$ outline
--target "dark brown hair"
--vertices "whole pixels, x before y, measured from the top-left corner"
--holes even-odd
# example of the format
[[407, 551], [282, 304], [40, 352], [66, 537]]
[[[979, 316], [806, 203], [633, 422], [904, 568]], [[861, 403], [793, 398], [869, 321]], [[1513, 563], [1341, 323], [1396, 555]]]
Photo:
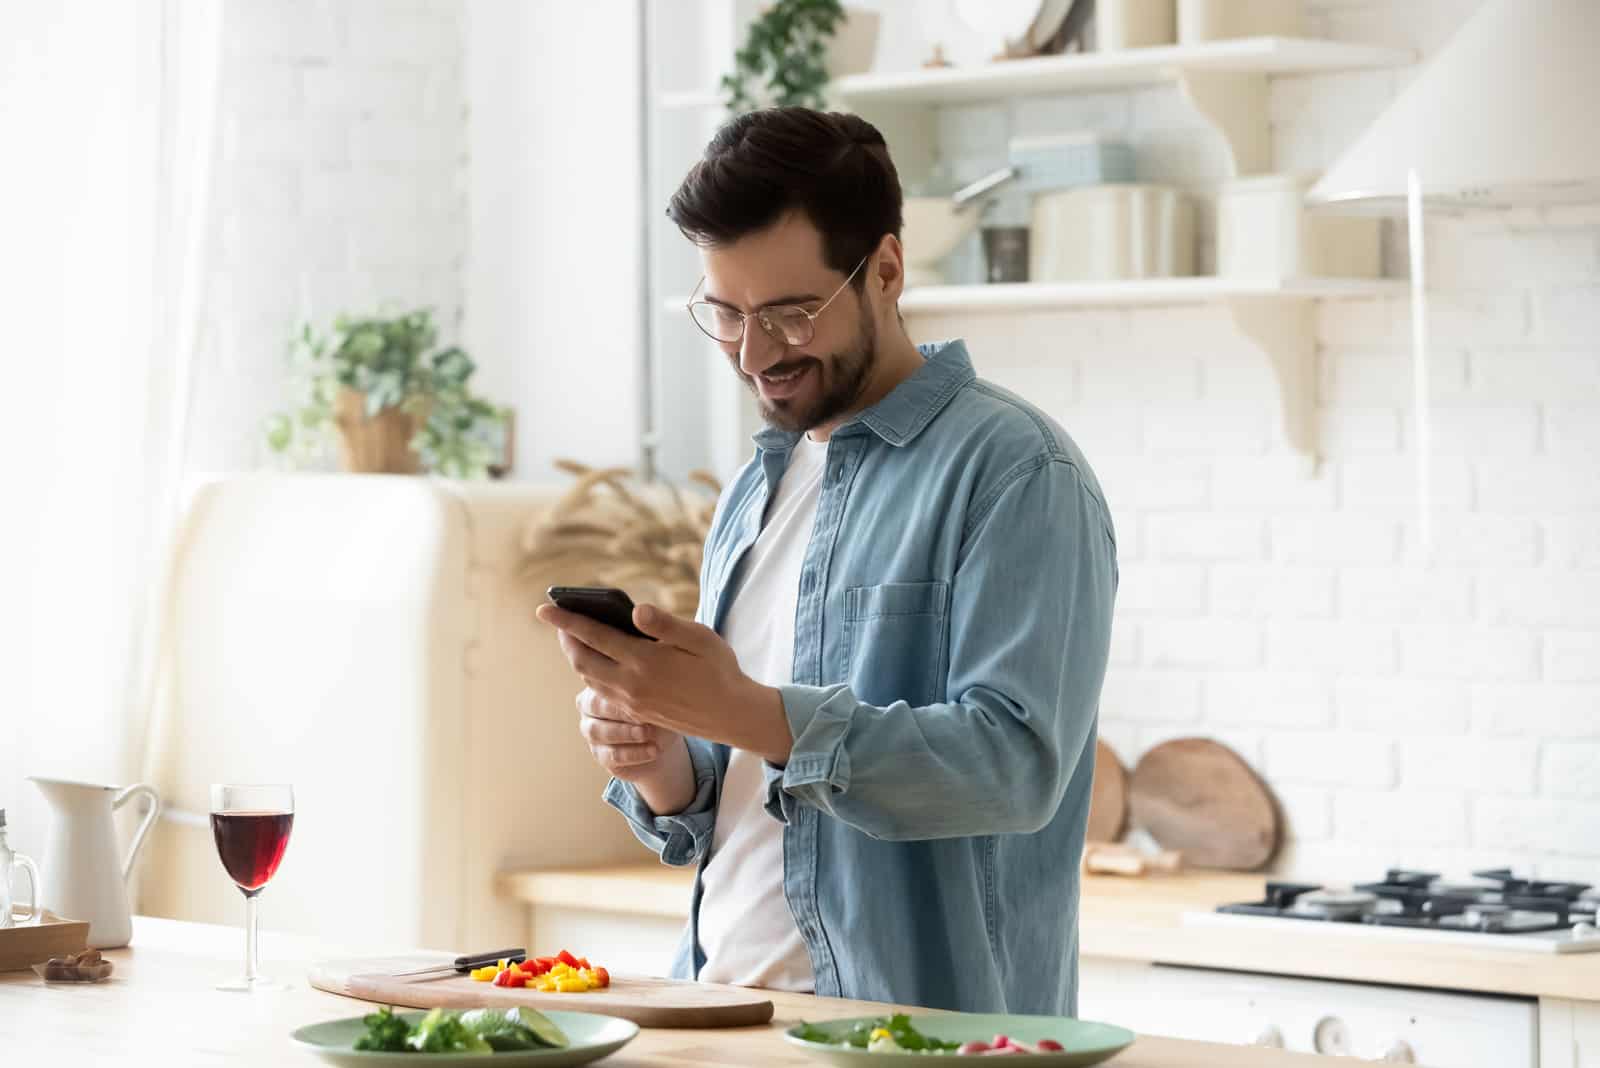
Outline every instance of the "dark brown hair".
[[[902, 195], [897, 173], [881, 133], [869, 123], [856, 115], [821, 112], [799, 106], [757, 110], [731, 119], [719, 129], [671, 199], [666, 213], [688, 239], [702, 246], [721, 247], [774, 224], [791, 211], [801, 211], [821, 234], [826, 265], [848, 274], [889, 232], [899, 238], [902, 228]], [[857, 288], [864, 284], [864, 274], [853, 279]]]

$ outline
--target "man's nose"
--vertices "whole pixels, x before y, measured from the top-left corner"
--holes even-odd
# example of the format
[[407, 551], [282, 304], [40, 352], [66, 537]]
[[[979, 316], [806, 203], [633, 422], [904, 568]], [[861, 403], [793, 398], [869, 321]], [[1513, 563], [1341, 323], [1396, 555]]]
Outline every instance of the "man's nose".
[[739, 366], [746, 375], [756, 375], [775, 365], [783, 358], [784, 346], [769, 334], [756, 316], [751, 316], [746, 322], [739, 350]]

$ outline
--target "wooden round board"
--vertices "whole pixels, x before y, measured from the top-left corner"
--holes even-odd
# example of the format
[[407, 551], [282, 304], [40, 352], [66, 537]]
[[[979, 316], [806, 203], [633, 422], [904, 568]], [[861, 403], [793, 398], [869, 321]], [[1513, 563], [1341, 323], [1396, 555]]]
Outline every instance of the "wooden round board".
[[1093, 842], [1116, 842], [1120, 837], [1126, 821], [1127, 797], [1127, 772], [1113, 749], [1103, 739], [1097, 742], [1086, 840]]
[[690, 981], [631, 976], [613, 976], [611, 985], [604, 990], [563, 994], [497, 987], [460, 974], [441, 978], [396, 978], [393, 973], [450, 961], [444, 954], [326, 962], [315, 965], [308, 975], [312, 987], [374, 1003], [425, 1009], [439, 1007], [454, 1009], [524, 1005], [541, 1010], [553, 1009], [596, 1013], [624, 1018], [647, 1028], [714, 1028], [759, 1025], [771, 1020], [775, 1007], [762, 991]]
[[1201, 868], [1254, 871], [1267, 863], [1277, 848], [1279, 833], [1278, 807], [1266, 786], [1234, 751], [1214, 740], [1184, 737], [1160, 744], [1145, 753], [1132, 772], [1129, 791], [1132, 822], [1148, 831], [1163, 848], [1181, 851], [1187, 863]]

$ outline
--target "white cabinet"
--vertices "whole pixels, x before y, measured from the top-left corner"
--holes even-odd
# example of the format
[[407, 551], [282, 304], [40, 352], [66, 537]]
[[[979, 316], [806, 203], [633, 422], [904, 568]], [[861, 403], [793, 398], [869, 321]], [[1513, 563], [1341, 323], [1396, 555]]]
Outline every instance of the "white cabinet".
[[[1079, 1016], [1125, 1026], [1143, 1034], [1240, 1045], [1270, 1045], [1296, 1052], [1350, 1056], [1364, 1060], [1423, 1064], [1440, 1068], [1551, 1068], [1552, 1061], [1539, 1061], [1542, 1038], [1540, 1006], [1534, 999], [1450, 992], [1163, 965], [1084, 959], [1080, 965]], [[1561, 1068], [1592, 1068], [1596, 1061], [1554, 1061]]]
[[1600, 1001], [1581, 1002], [1545, 997], [1540, 1002], [1540, 1026], [1539, 1031], [1540, 1053], [1539, 1068], [1600, 1068]]

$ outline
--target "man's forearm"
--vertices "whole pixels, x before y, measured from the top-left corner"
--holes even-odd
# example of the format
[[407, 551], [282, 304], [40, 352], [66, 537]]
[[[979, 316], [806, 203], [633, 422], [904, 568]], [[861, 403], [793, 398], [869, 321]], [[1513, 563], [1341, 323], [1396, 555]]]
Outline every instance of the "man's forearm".
[[668, 742], [650, 772], [632, 781], [644, 803], [658, 816], [677, 815], [690, 805], [696, 794], [695, 774], [686, 743], [681, 736], [673, 735], [674, 741]]

